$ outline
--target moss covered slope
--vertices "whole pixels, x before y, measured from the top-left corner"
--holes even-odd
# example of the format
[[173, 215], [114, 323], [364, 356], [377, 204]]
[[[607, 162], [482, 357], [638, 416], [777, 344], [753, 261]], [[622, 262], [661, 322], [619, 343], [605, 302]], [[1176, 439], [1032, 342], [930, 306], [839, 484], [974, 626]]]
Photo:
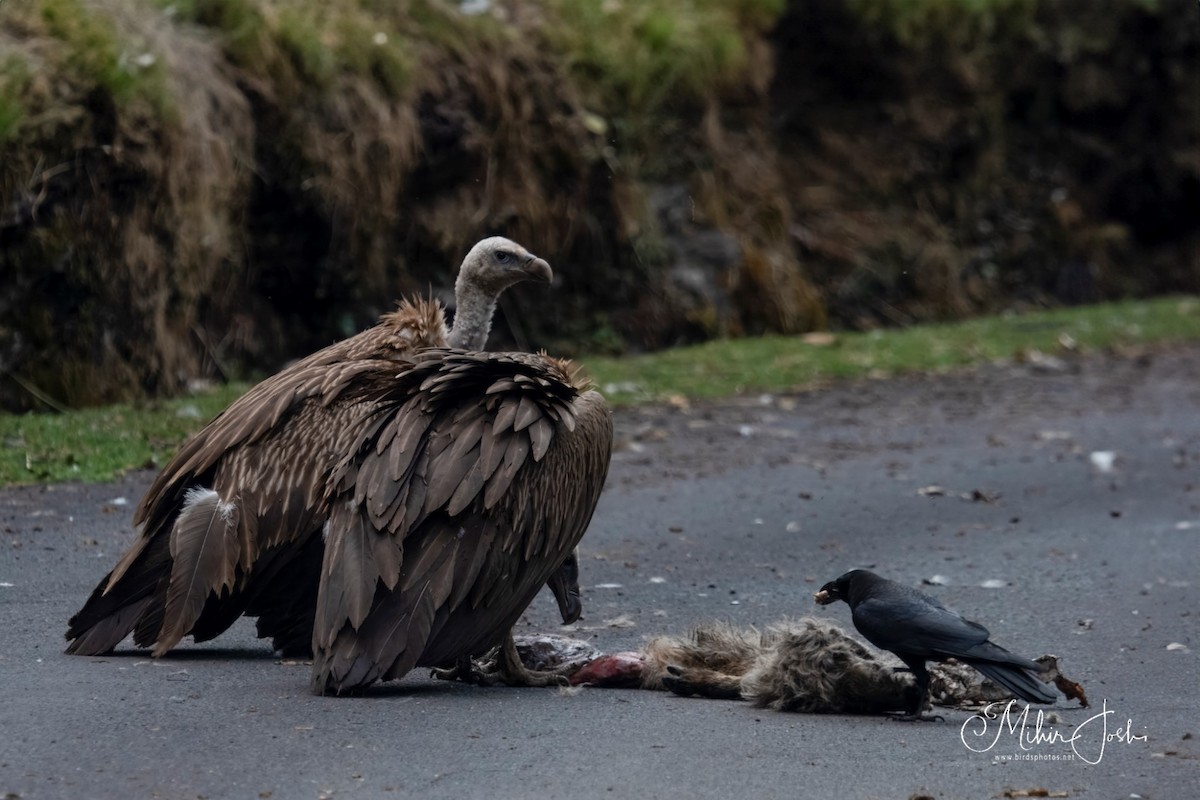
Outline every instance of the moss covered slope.
[[524, 289], [507, 296], [497, 337], [563, 352], [652, 348], [719, 336], [952, 319], [988, 310], [1200, 289], [1200, 97], [1195, 70], [1200, 38], [1190, 3], [1140, 0], [576, 0], [21, 0], [0, 7], [0, 405], [12, 409], [109, 401], [179, 391], [196, 377], [228, 377], [267, 368], [362, 328], [401, 294], [447, 288], [461, 253], [479, 236], [503, 232], [548, 258], [562, 279], [551, 292]]

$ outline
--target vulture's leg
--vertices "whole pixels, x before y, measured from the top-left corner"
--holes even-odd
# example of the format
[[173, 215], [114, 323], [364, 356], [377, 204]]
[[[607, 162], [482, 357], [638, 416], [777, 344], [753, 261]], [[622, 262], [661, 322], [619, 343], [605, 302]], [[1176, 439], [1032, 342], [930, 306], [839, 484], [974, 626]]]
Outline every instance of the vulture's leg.
[[569, 685], [567, 669], [533, 670], [526, 667], [519, 656], [511, 631], [509, 631], [500, 645], [494, 677], [510, 686], [523, 686], [540, 687]]

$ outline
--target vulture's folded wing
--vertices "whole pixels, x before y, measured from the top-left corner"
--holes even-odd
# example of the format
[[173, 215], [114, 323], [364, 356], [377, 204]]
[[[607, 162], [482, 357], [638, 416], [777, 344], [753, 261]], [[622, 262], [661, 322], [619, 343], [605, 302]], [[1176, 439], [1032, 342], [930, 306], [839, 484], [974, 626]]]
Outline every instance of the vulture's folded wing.
[[[328, 516], [322, 506], [327, 480], [345, 441], [353, 441], [359, 422], [370, 412], [347, 395], [367, 375], [379, 373], [426, 341], [443, 342], [444, 319], [437, 303], [407, 302], [378, 326], [307, 357], [254, 387], [184, 444], [157, 477], [134, 514], [140, 535], [69, 623], [70, 653], [95, 654], [111, 650], [132, 630], [139, 645], [154, 644], [158, 656], [175, 646], [184, 635], [193, 634], [198, 641], [220, 634], [243, 612], [266, 608], [268, 635], [281, 630], [288, 645], [296, 639], [293, 628], [311, 625], [312, 599], [298, 583], [294, 560], [311, 556], [310, 541]], [[287, 599], [295, 593], [307, 606], [307, 612]], [[312, 629], [302, 632], [306, 650]]]
[[314, 686], [319, 690], [343, 690], [388, 677], [399, 677], [418, 664], [438, 664], [481, 651], [498, 640], [574, 548], [590, 520], [604, 481], [611, 451], [611, 417], [603, 398], [579, 385], [566, 365], [542, 355], [434, 350], [416, 356], [412, 364], [363, 380], [360, 391], [380, 408], [377, 416], [329, 480], [329, 519], [314, 630]]

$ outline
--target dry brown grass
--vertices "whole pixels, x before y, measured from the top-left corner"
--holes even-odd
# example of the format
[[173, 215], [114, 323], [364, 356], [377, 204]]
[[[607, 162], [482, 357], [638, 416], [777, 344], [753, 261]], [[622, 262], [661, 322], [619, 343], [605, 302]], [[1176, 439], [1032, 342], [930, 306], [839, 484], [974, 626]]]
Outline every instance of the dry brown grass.
[[70, 404], [83, 399], [107, 401], [129, 397], [129, 387], [173, 392], [202, 368], [195, 333], [210, 308], [220, 308], [219, 289], [236, 255], [236, 219], [245, 197], [253, 124], [245, 98], [220, 67], [219, 49], [202, 37], [169, 24], [131, 0], [99, 0], [82, 4], [63, 0], [52, 5], [11, 7], [2, 19], [4, 34], [35, 76], [18, 96], [25, 109], [21, 133], [3, 166], [2, 196], [15, 199], [3, 227], [6, 261], [19, 291], [6, 297], [13, 329], [0, 330], [4, 370], [15, 372], [49, 396]]
[[[665, 346], [709, 337], [946, 319], [1022, 304], [1109, 298], [1131, 292], [1200, 290], [1200, 156], [1188, 124], [1200, 108], [1180, 66], [1200, 51], [1200, 35], [1136, 0], [971, 2], [966, 24], [955, 25], [953, 0], [694, 0], [493, 1], [490, 14], [466, 16], [447, 0], [177, 0], [25, 0], [0, 6], [0, 225], [0, 405], [10, 408], [97, 402], [176, 390], [190, 379], [270, 368], [365, 326], [403, 294], [448, 288], [462, 251], [483, 234], [505, 233], [549, 259], [560, 277], [553, 294], [527, 289], [506, 295], [495, 341], [562, 352]], [[679, 276], [680, 239], [708, 236], [729, 253]], [[699, 293], [685, 285], [698, 274], [707, 282]]]

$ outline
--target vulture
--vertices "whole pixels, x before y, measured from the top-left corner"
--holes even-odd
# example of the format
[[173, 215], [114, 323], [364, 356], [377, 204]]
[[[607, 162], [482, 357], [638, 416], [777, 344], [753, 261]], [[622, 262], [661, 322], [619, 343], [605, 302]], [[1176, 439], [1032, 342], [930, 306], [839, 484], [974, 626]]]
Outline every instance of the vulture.
[[[342, 485], [351, 471], [382, 478], [371, 466], [409, 459], [415, 470], [401, 476], [414, 521], [420, 492], [432, 503], [442, 495], [429, 489], [447, 484], [471, 455], [491, 467], [496, 442], [503, 442], [501, 476], [488, 482], [483, 505], [464, 505], [465, 489], [445, 501], [443, 512], [468, 526], [473, 515], [501, 508], [556, 507], [570, 519], [556, 530], [523, 527], [506, 531], [502, 544], [561, 534], [562, 540], [521, 548], [525, 579], [537, 574], [555, 590], [564, 618], [578, 615], [578, 587], [571, 570], [573, 549], [593, 509], [606, 473], [607, 457], [570, 469], [562, 454], [609, 453], [604, 401], [577, 380], [569, 366], [544, 356], [482, 353], [498, 294], [517, 281], [551, 279], [549, 265], [509, 240], [497, 237], [479, 242], [464, 259], [456, 284], [456, 320], [448, 331], [441, 307], [429, 301], [404, 302], [373, 328], [302, 359], [250, 390], [183, 446], [156, 479], [134, 515], [141, 534], [68, 624], [68, 654], [94, 655], [110, 651], [132, 631], [135, 643], [161, 657], [189, 633], [198, 642], [216, 637], [243, 614], [257, 618], [258, 633], [285, 654], [312, 653], [318, 596], [325, 572], [340, 578], [378, 568], [382, 589], [395, 589], [394, 567], [412, 584], [442, 563], [420, 559], [421, 550], [400, 526], [386, 529], [395, 546], [377, 548], [381, 562], [362, 561], [340, 526], [350, 513]], [[498, 555], [488, 549], [492, 539], [464, 540], [459, 548], [476, 552], [479, 565], [447, 579], [480, 579]], [[425, 423], [423, 435], [365, 446], [385, 420], [410, 432]], [[458, 427], [479, 408], [493, 409], [492, 428], [484, 436], [478, 416], [469, 431]], [[560, 471], [531, 484], [524, 476], [551, 464]], [[444, 446], [461, 435], [475, 437], [475, 450]], [[448, 360], [454, 364], [454, 382], [433, 380]], [[515, 605], [525, 594], [486, 599]], [[428, 451], [388, 451], [388, 447], [425, 447]], [[352, 605], [351, 623], [360, 622], [359, 605]], [[364, 495], [375, 498], [382, 488], [374, 483]], [[486, 624], [487, 616], [454, 622]], [[564, 506], [570, 497], [583, 505], [577, 509]], [[532, 520], [511, 518], [513, 525], [527, 526]], [[526, 490], [521, 499], [499, 495]], [[337, 545], [327, 554], [327, 537]], [[552, 552], [558, 561], [542, 563]]]

